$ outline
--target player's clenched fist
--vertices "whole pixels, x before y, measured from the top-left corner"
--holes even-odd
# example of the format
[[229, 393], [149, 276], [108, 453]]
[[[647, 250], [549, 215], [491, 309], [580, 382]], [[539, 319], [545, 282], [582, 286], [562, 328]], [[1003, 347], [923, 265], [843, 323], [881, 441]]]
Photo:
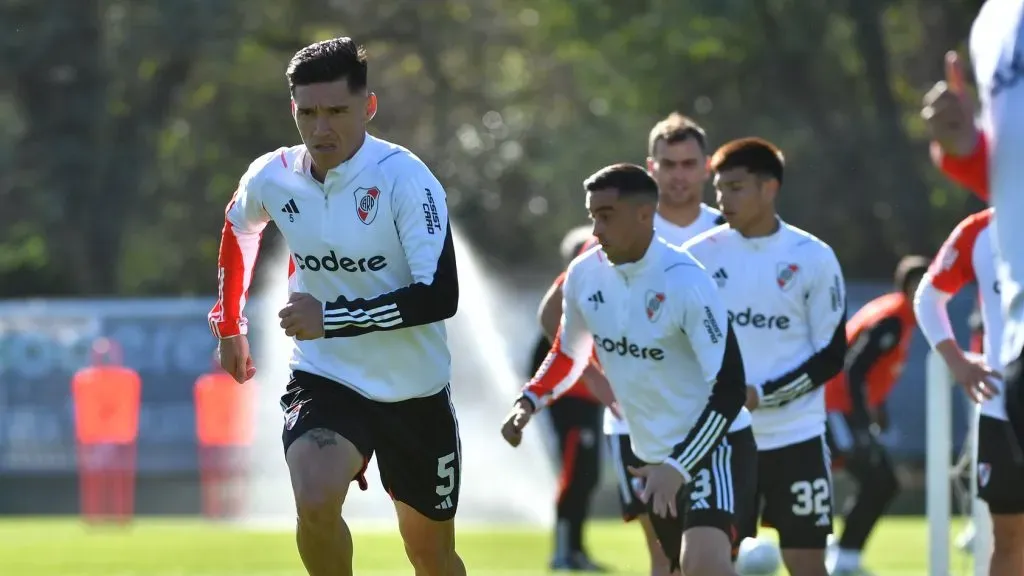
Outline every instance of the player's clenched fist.
[[323, 304], [309, 293], [291, 293], [288, 302], [279, 313], [280, 325], [284, 329], [287, 336], [294, 337], [298, 340], [313, 340], [324, 336], [324, 327], [323, 323], [324, 313]]
[[530, 420], [534, 411], [534, 407], [528, 399], [520, 398], [515, 403], [512, 410], [508, 415], [503, 423], [501, 432], [503, 437], [511, 446], [516, 447], [521, 443], [523, 430]]
[[245, 334], [219, 339], [217, 351], [219, 362], [223, 370], [232, 376], [237, 383], [243, 383], [255, 376], [256, 370], [251, 355], [248, 341]]
[[945, 61], [946, 79], [939, 82], [925, 95], [921, 115], [927, 124], [933, 138], [945, 154], [956, 156], [964, 156], [970, 154], [977, 143], [978, 135], [974, 122], [974, 107], [972, 99], [966, 90], [959, 58], [955, 52], [948, 52]]

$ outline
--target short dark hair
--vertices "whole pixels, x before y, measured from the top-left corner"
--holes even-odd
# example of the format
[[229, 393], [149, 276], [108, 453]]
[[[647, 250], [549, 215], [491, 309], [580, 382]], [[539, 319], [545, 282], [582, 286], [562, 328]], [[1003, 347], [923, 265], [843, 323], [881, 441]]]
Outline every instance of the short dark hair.
[[906, 292], [913, 282], [921, 279], [927, 272], [929, 268], [930, 262], [926, 257], [918, 255], [910, 255], [902, 257], [897, 265], [894, 277], [895, 288], [902, 292]]
[[656, 182], [645, 169], [637, 165], [628, 163], [618, 163], [606, 167], [596, 172], [584, 181], [583, 185], [586, 192], [594, 192], [611, 189], [616, 189], [622, 198], [654, 202], [658, 202], [658, 187]]
[[749, 137], [731, 141], [723, 145], [713, 154], [709, 164], [710, 168], [714, 173], [736, 168], [744, 168], [751, 173], [760, 176], [767, 176], [775, 179], [781, 184], [783, 180], [785, 161], [784, 156], [780, 149], [769, 141], [755, 137]]
[[703, 128], [692, 119], [677, 112], [673, 112], [657, 123], [650, 131], [648, 146], [648, 155], [653, 158], [657, 143], [663, 141], [667, 144], [675, 144], [692, 138], [697, 142], [702, 152], [706, 153], [706, 134]]
[[294, 55], [288, 65], [286, 73], [290, 89], [293, 93], [296, 86], [333, 82], [345, 79], [351, 91], [366, 89], [368, 77], [366, 50], [349, 37], [341, 37], [318, 42], [301, 49]]

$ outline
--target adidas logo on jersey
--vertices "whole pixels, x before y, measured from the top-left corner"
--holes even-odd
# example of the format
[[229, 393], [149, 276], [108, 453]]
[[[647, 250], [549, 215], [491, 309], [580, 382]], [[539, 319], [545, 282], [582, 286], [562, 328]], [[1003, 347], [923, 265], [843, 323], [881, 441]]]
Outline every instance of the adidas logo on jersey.
[[723, 287], [728, 279], [728, 275], [724, 268], [719, 268], [712, 276], [720, 288]]
[[599, 304], [603, 304], [605, 302], [601, 291], [599, 290], [586, 299], [594, 304], [594, 309], [596, 310]]
[[296, 203], [291, 199], [285, 204], [281, 210], [282, 213], [287, 213], [290, 222], [295, 222], [295, 215], [300, 213]]

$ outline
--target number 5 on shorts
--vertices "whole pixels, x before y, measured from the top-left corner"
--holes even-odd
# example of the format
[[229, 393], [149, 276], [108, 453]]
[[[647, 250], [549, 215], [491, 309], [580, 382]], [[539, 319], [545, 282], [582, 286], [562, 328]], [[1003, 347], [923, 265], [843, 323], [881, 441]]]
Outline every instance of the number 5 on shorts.
[[452, 493], [455, 485], [455, 472], [454, 463], [456, 455], [454, 452], [438, 458], [437, 467], [437, 475], [441, 482], [436, 487], [436, 495], [444, 497]]
[[795, 482], [791, 485], [791, 491], [796, 500], [792, 507], [793, 514], [797, 516], [804, 516], [826, 514], [831, 511], [831, 487], [827, 478], [818, 478], [812, 481], [803, 480]]

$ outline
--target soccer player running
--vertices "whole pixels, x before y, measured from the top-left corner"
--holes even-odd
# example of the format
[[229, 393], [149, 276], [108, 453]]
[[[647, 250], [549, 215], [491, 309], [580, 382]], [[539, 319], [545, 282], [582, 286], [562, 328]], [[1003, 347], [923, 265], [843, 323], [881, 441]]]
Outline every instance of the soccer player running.
[[[993, 576], [1019, 576], [1024, 570], [1024, 460], [1007, 418], [999, 372], [999, 343], [1002, 337], [1003, 319], [1000, 302], [1000, 281], [997, 274], [992, 233], [996, 211], [990, 208], [967, 217], [959, 224], [945, 241], [918, 291], [915, 304], [919, 325], [930, 344], [944, 359], [954, 377], [972, 400], [982, 404], [977, 438], [978, 496], [987, 503], [992, 519], [994, 543], [989, 573]], [[982, 362], [967, 357], [957, 343], [948, 317], [947, 304], [965, 285], [973, 282], [978, 286], [984, 329]]]
[[728, 434], [730, 423], [742, 412], [746, 383], [741, 355], [713, 280], [692, 257], [655, 236], [654, 219], [658, 198], [658, 185], [642, 167], [621, 163], [600, 170], [585, 181], [587, 204], [599, 243], [570, 264], [563, 288], [563, 314], [560, 333], [547, 360], [516, 402], [502, 429], [503, 436], [516, 446], [531, 416], [549, 400], [531, 393], [532, 384], [541, 383], [555, 398], [575, 383], [595, 350], [630, 432], [632, 448], [639, 461], [629, 472], [644, 481], [642, 497], [671, 570], [681, 569], [684, 574], [734, 575], [731, 556], [738, 508], [752, 499], [756, 449], [750, 427]]
[[[560, 398], [549, 406], [550, 418], [556, 435], [561, 462], [561, 467], [556, 505], [555, 546], [550, 566], [552, 570], [568, 570], [594, 572], [604, 572], [604, 568], [592, 561], [584, 546], [583, 529], [590, 510], [590, 503], [600, 477], [601, 457], [600, 439], [604, 406], [593, 394], [581, 379]], [[579, 227], [570, 231], [562, 241], [561, 254], [566, 264], [594, 243], [589, 227]], [[549, 353], [555, 330], [546, 331], [536, 341], [529, 371], [531, 375], [539, 369]], [[542, 329], [546, 328], [544, 317], [546, 309], [542, 303], [539, 313]], [[564, 272], [552, 288], [560, 291]], [[556, 317], [554, 325], [557, 330], [558, 321]]]
[[[752, 409], [753, 428], [759, 450], [758, 489], [764, 522], [778, 530], [784, 563], [793, 576], [824, 576], [827, 539], [832, 530], [832, 484], [829, 456], [825, 441], [825, 413], [823, 385], [842, 370], [847, 346], [845, 327], [846, 296], [841, 268], [832, 249], [819, 239], [778, 219], [775, 201], [783, 181], [784, 158], [775, 145], [756, 137], [729, 142], [715, 152], [710, 160], [719, 206], [728, 222], [694, 239], [683, 246], [715, 276], [743, 354], [748, 387], [747, 407]], [[757, 530], [757, 507], [742, 525], [743, 536], [753, 537]]]
[[[654, 220], [655, 233], [672, 245], [680, 245], [697, 235], [725, 222], [719, 212], [701, 201], [708, 178], [706, 150], [707, 140], [705, 130], [690, 118], [674, 112], [656, 124], [649, 133], [647, 167], [658, 186], [658, 205]], [[614, 463], [622, 515], [626, 522], [637, 520], [644, 532], [650, 558], [653, 576], [666, 576], [669, 572], [669, 564], [658, 542], [644, 504], [639, 497], [640, 482], [629, 473], [629, 467], [640, 465], [631, 447], [628, 424], [608, 407], [604, 412], [604, 431]], [[563, 273], [555, 281], [541, 303], [540, 321], [545, 332], [552, 338], [557, 331], [561, 313]], [[737, 431], [750, 425], [749, 413], [744, 409], [733, 423], [731, 431]], [[584, 379], [599, 378], [595, 367], [590, 366], [584, 374]], [[533, 394], [545, 396], [550, 390], [533, 389]]]
[[899, 490], [899, 484], [892, 461], [877, 436], [887, 425], [885, 401], [902, 374], [915, 327], [913, 300], [917, 287], [928, 268], [928, 260], [921, 256], [906, 256], [899, 262], [895, 274], [895, 291], [869, 301], [846, 324], [847, 352], [844, 371], [826, 385], [827, 437], [831, 453], [841, 455], [845, 468], [857, 483], [858, 489], [845, 505], [845, 525], [834, 554], [829, 554], [829, 572], [834, 576], [863, 574], [861, 556], [871, 533]]
[[273, 219], [291, 251], [290, 298], [279, 314], [281, 326], [294, 341], [290, 365], [293, 374], [281, 401], [284, 410], [283, 443], [297, 509], [297, 547], [310, 576], [352, 575], [353, 542], [340, 512], [353, 479], [365, 490], [364, 471], [375, 452], [382, 483], [393, 499], [406, 552], [417, 575], [464, 575], [466, 571], [454, 548], [454, 520], [460, 490], [461, 444], [449, 386], [450, 360], [443, 320], [454, 315], [459, 301], [456, 262], [443, 189], [427, 167], [408, 150], [366, 134], [366, 125], [377, 110], [377, 97], [367, 89], [367, 61], [364, 51], [350, 38], [337, 38], [310, 45], [295, 54], [287, 68], [293, 115], [303, 144], [266, 153], [249, 166], [227, 208], [220, 249], [218, 300], [208, 318], [219, 343], [221, 366], [240, 383], [255, 375], [243, 312], [263, 229]]
[[998, 364], [1004, 367], [1004, 401], [1009, 419], [1019, 443], [1024, 444], [1024, 294], [1024, 229], [1016, 220], [1024, 216], [1024, 109], [1024, 10], [1024, 0], [987, 0], [972, 25], [969, 42], [971, 59], [981, 105], [976, 128], [973, 102], [967, 91], [959, 59], [955, 51], [946, 54], [946, 80], [936, 84], [925, 97], [922, 113], [933, 135], [933, 158], [946, 174], [991, 203], [1005, 225], [994, 225], [992, 231], [999, 263], [997, 270], [1000, 282], [1004, 326], [1002, 342], [992, 341], [999, 349]]

